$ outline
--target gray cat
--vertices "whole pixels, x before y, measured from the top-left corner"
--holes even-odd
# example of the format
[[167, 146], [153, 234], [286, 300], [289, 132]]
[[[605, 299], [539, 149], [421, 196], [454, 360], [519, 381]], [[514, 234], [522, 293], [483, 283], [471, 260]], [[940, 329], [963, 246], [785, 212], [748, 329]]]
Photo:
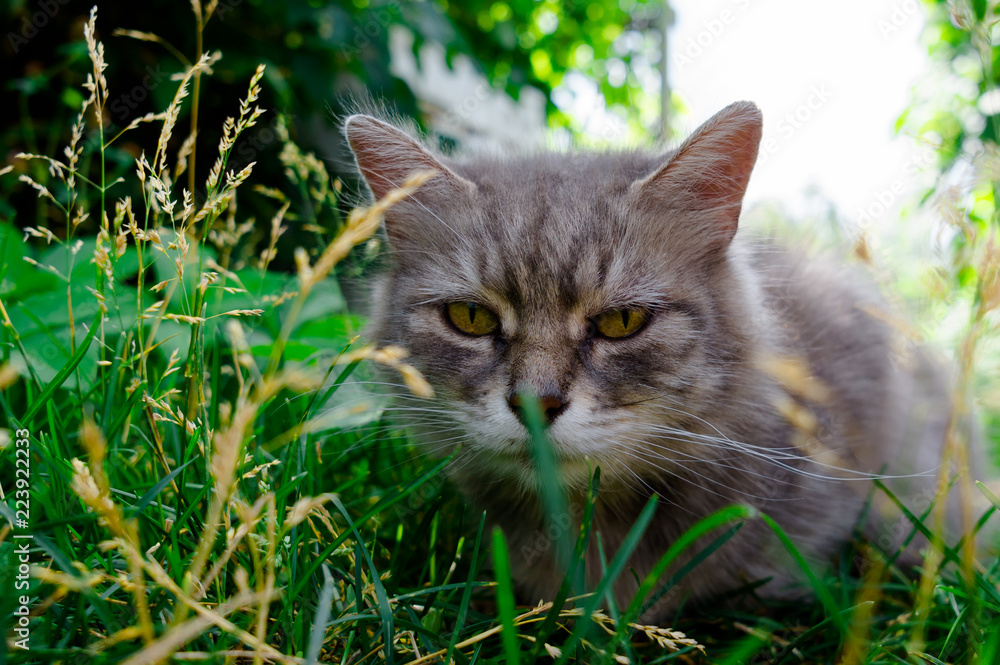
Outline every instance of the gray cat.
[[[594, 524], [610, 559], [652, 493], [660, 496], [657, 513], [629, 563], [641, 580], [676, 539], [697, 520], [731, 503], [752, 504], [776, 520], [806, 556], [819, 562], [837, 553], [856, 526], [870, 487], [869, 475], [887, 468], [895, 476], [931, 472], [896, 484], [918, 513], [928, 508], [949, 412], [946, 383], [916, 354], [900, 357], [873, 288], [837, 265], [736, 233], [742, 200], [758, 151], [763, 119], [755, 104], [740, 101], [720, 111], [674, 151], [662, 154], [639, 151], [445, 159], [390, 123], [360, 114], [347, 119], [346, 134], [361, 173], [375, 197], [381, 197], [418, 171], [433, 169], [438, 173], [411, 198], [391, 208], [385, 219], [391, 262], [374, 291], [371, 334], [378, 343], [403, 345], [438, 394], [432, 403], [401, 395], [400, 401], [421, 441], [442, 454], [462, 444], [449, 475], [507, 534], [516, 584], [526, 602], [553, 598], [562, 580], [539, 503], [539, 484], [561, 482], [578, 519], [591, 468], [602, 468]], [[661, 621], [686, 595], [698, 601], [757, 580], [769, 580], [758, 592], [774, 598], [802, 594], [799, 573], [768, 527], [754, 519], [645, 614], [646, 621]], [[539, 478], [532, 463], [518, 396], [526, 392], [538, 397], [559, 468], [558, 478]], [[909, 531], [908, 522], [876, 520], [869, 533], [884, 547], [895, 547]], [[638, 587], [627, 572], [613, 588], [618, 604], [627, 605]], [[595, 546], [585, 560], [593, 583], [600, 568]]]

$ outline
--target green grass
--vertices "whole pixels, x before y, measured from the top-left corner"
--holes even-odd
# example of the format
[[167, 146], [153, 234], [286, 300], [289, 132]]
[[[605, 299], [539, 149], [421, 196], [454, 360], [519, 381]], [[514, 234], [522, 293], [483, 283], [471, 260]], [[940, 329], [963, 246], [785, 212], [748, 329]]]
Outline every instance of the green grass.
[[[192, 196], [172, 136], [193, 100], [186, 93], [204, 71], [191, 69], [164, 115], [144, 120], [159, 128], [159, 140], [140, 158], [143, 201], [121, 201], [103, 169], [103, 150], [115, 137], [100, 137], [98, 153], [84, 155], [79, 136], [97, 130], [108, 91], [101, 86], [102, 52], [90, 41], [95, 83], [66, 158], [39, 190], [39, 204], [62, 215], [64, 227], [28, 229], [29, 243], [11, 225], [1, 225], [0, 423], [11, 439], [0, 450], [4, 523], [0, 536], [3, 571], [0, 614], [9, 620], [3, 656], [12, 662], [61, 663], [247, 662], [326, 663], [486, 662], [799, 663], [1000, 663], [1000, 572], [997, 561], [976, 561], [955, 542], [932, 548], [921, 576], [899, 570], [893, 554], [859, 541], [844, 550], [829, 571], [811, 571], [777, 525], [748, 507], [732, 506], [704, 519], [671, 547], [629, 608], [606, 603], [612, 580], [632, 573], [625, 564], [657, 505], [650, 503], [618, 551], [605, 559], [602, 585], [583, 594], [582, 553], [598, 535], [589, 529], [601, 475], [595, 470], [580, 532], [558, 545], [569, 572], [556, 599], [537, 607], [516, 606], [503, 534], [469, 511], [441, 472], [449, 460], [430, 458], [383, 418], [384, 401], [365, 387], [371, 363], [382, 363], [418, 395], [429, 389], [397, 350], [363, 348], [355, 337], [361, 322], [348, 312], [333, 272], [354, 246], [371, 241], [383, 206], [341, 218], [339, 195], [319, 160], [300, 151], [282, 134], [291, 186], [308, 196], [291, 199], [274, 184], [248, 192], [252, 168], [227, 176], [226, 164], [240, 134], [255, 124], [258, 72], [226, 128], [209, 179]], [[748, 610], [682, 607], [671, 628], [635, 624], [640, 612], [718, 550], [749, 519], [765, 519], [807, 574], [817, 603], [754, 602], [754, 582], [733, 593], [749, 598]], [[973, 289], [976, 306], [961, 350], [970, 382], [977, 343], [988, 336], [989, 304], [996, 305], [996, 256], [983, 249]], [[259, 260], [241, 264], [232, 250], [247, 239], [237, 201], [247, 195], [271, 200], [275, 216], [263, 228]], [[293, 277], [270, 268], [282, 229], [292, 223], [311, 225], [317, 248], [284, 258], [299, 269]], [[21, 594], [28, 598], [28, 651], [17, 646]], [[541, 469], [554, 462], [536, 425], [534, 455]], [[693, 559], [668, 581], [660, 573], [688, 550]], [[933, 537], [933, 514], [911, 516], [914, 529]], [[20, 544], [29, 545], [30, 576], [19, 573]], [[207, 141], [197, 140], [184, 149], [206, 161]], [[544, 498], [553, 516], [565, 505], [555, 491]], [[27, 501], [27, 526], [17, 526], [18, 501]], [[97, 235], [78, 232], [84, 212]]]

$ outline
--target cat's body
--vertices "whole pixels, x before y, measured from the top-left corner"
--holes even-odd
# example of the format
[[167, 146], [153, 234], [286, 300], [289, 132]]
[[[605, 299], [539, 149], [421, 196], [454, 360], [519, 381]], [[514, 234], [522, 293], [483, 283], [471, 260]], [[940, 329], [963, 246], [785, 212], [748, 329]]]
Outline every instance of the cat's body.
[[[352, 116], [345, 131], [373, 194], [381, 196], [418, 170], [440, 171], [417, 195], [392, 209], [385, 220], [393, 259], [373, 298], [372, 335], [379, 343], [404, 345], [438, 395], [431, 405], [406, 402], [421, 440], [443, 453], [461, 443], [451, 477], [507, 533], [516, 583], [527, 601], [553, 597], [562, 578], [549, 543], [554, 535], [539, 506], [538, 483], [562, 481], [572, 505], [580, 506], [592, 467], [600, 466], [602, 477], [594, 524], [610, 558], [651, 494], [660, 495], [658, 510], [630, 564], [641, 579], [688, 526], [733, 502], [753, 505], [776, 520], [807, 557], [827, 559], [851, 536], [870, 486], [865, 474], [893, 467], [901, 450], [908, 450], [902, 473], [933, 472], [947, 425], [947, 393], [939, 379], [916, 381], [914, 372], [931, 372], [915, 355], [908, 364], [893, 357], [893, 332], [879, 315], [880, 301], [868, 285], [834, 264], [797, 254], [770, 242], [735, 236], [742, 198], [757, 152], [762, 120], [755, 106], [739, 102], [720, 112], [677, 150], [665, 155], [639, 152], [476, 159], [454, 163], [434, 155], [398, 129], [366, 116]], [[799, 593], [796, 570], [766, 524], [754, 519], [646, 614], [648, 619], [662, 618], [686, 595], [704, 599], [754, 580], [771, 579], [762, 592], [773, 596]], [[528, 432], [519, 419], [516, 396], [523, 391], [539, 396], [560, 470], [559, 478], [538, 479], [528, 453]], [[620, 604], [627, 604], [636, 590], [632, 574], [624, 574], [614, 590]], [[905, 490], [925, 497], [933, 476]], [[586, 564], [592, 574], [600, 568], [594, 547]]]

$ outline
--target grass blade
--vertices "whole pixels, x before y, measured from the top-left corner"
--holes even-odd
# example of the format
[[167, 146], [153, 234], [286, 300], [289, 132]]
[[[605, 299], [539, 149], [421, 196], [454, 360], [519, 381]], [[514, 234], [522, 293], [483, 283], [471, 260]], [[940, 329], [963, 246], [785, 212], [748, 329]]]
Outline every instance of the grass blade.
[[593, 474], [585, 501], [581, 526], [570, 564], [559, 591], [553, 602], [553, 606], [535, 635], [535, 642], [527, 662], [534, 663], [541, 655], [545, 642], [555, 629], [560, 612], [571, 592], [579, 582], [579, 589], [574, 595], [583, 594], [583, 580], [585, 579], [584, 556], [589, 544], [594, 511], [600, 480], [600, 468], [598, 467]]
[[977, 480], [975, 483], [982, 493], [993, 505], [996, 509], [1000, 510], [1000, 498], [994, 493], [983, 483]]
[[[457, 449], [451, 456], [443, 460], [406, 486], [381, 499], [377, 504], [367, 511], [352, 524], [352, 530], [358, 524], [362, 524], [374, 516], [390, 508], [407, 497], [432, 478], [438, 475], [457, 453]], [[298, 597], [308, 580], [316, 571], [323, 561], [343, 543], [350, 536], [351, 530], [345, 530], [341, 535], [324, 548], [314, 560], [300, 573], [300, 580], [293, 590], [293, 597]]]
[[130, 517], [137, 515], [179, 474], [187, 467], [197, 460], [192, 458], [180, 466], [174, 469], [151, 488], [131, 507]]
[[[331, 500], [351, 526], [350, 530], [354, 535], [358, 550], [360, 551], [369, 570], [376, 595], [380, 617], [382, 622], [382, 629], [385, 661], [388, 665], [392, 665], [394, 661], [393, 640], [394, 635], [392, 610], [389, 604], [387, 595], [379, 574], [356, 527], [357, 524], [365, 521], [352, 522], [348, 512], [338, 497], [332, 495]], [[358, 608], [360, 612], [361, 595], [357, 597]]]
[[832, 595], [827, 587], [821, 582], [804, 557], [783, 529], [771, 518], [767, 515], [761, 513], [760, 518], [770, 527], [807, 578], [817, 597], [842, 634], [846, 636], [848, 632], [848, 626], [841, 614]]
[[753, 507], [742, 505], [733, 505], [719, 510], [696, 523], [672, 544], [642, 582], [632, 602], [624, 614], [623, 625], [633, 622], [638, 618], [642, 605], [642, 601], [652, 590], [674, 560], [694, 542], [707, 533], [718, 527], [736, 520], [743, 520], [755, 517], [759, 514]]
[[306, 654], [306, 665], [316, 665], [323, 645], [326, 628], [329, 622], [335, 587], [335, 581], [326, 566], [323, 567], [324, 582], [317, 601], [317, 611], [310, 632], [308, 646]]
[[[539, 479], [559, 479], [559, 471], [554, 449], [546, 434], [547, 422], [536, 395], [521, 392], [520, 397], [521, 408], [530, 437], [530, 451], [535, 467], [535, 472]], [[557, 482], [539, 482], [539, 492], [544, 516], [548, 526], [555, 526], [558, 536], [553, 544], [556, 562], [563, 571], [569, 568], [571, 536], [568, 529], [559, 528], [555, 521], [562, 516], [568, 516], [566, 497], [563, 483]]]
[[654, 494], [650, 498], [620, 546], [608, 567], [608, 573], [597, 586], [592, 595], [585, 604], [581, 619], [578, 622], [570, 638], [563, 648], [562, 654], [556, 665], [561, 665], [566, 662], [578, 644], [585, 639], [591, 628], [592, 622], [588, 619], [598, 607], [607, 589], [612, 588], [614, 583], [623, 570], [646, 530], [654, 514], [658, 500], [658, 496]]
[[[875, 478], [874, 484], [890, 498], [919, 532], [926, 538], [931, 545], [939, 548], [947, 560], [955, 565], [958, 570], [962, 570], [963, 566], [960, 558], [954, 548], [949, 547], [934, 536], [930, 530], [924, 525], [922, 521], [911, 512], [894, 493], [879, 480]], [[1000, 604], [1000, 591], [977, 571], [972, 571], [977, 586], [988, 595], [993, 603]]]
[[[19, 421], [23, 424], [30, 424], [35, 414], [46, 404], [48, 400], [76, 368], [82, 360], [97, 332], [103, 314], [99, 309], [91, 324], [87, 334], [78, 346], [76, 351], [67, 363], [45, 387], [33, 402], [25, 414]], [[26, 357], [25, 362], [29, 362]]]
[[516, 628], [514, 624], [515, 606], [513, 587], [511, 576], [508, 550], [502, 530], [498, 527], [493, 528], [493, 554], [496, 580], [498, 584], [497, 591], [499, 615], [502, 627], [501, 636], [507, 665], [518, 665], [520, 649], [517, 640]]
[[[821, 621], [798, 636], [784, 647], [781, 652], [773, 662], [772, 665], [778, 665], [786, 660], [786, 658], [794, 654], [796, 649], [814, 635], [825, 629], [827, 625], [835, 622], [835, 616], [829, 616]], [[837, 613], [841, 620], [848, 616], [864, 604], [862, 603], [843, 610]]]
[[454, 649], [459, 640], [462, 629], [464, 628], [476, 573], [482, 536], [485, 526], [486, 515], [484, 510], [481, 516], [471, 559], [469, 572], [460, 603], [459, 610], [455, 622], [455, 627], [448, 648], [444, 662], [452, 662]]
[[661, 597], [667, 593], [692, 570], [699, 565], [737, 533], [743, 526], [743, 521], [735, 524], [700, 551], [674, 575], [663, 584], [643, 605], [638, 616], [640, 616], [652, 607]]

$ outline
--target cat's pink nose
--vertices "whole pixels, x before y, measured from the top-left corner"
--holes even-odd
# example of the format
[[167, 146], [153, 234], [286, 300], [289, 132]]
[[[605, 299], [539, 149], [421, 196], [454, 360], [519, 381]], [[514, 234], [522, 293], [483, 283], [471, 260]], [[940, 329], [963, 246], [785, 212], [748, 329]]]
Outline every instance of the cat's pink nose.
[[[561, 396], [549, 394], [538, 398], [538, 402], [541, 410], [546, 420], [546, 424], [551, 425], [554, 420], [566, 409], [567, 403]], [[512, 393], [508, 399], [509, 406], [516, 416], [524, 423], [524, 412], [522, 406], [522, 399], [519, 393]]]

